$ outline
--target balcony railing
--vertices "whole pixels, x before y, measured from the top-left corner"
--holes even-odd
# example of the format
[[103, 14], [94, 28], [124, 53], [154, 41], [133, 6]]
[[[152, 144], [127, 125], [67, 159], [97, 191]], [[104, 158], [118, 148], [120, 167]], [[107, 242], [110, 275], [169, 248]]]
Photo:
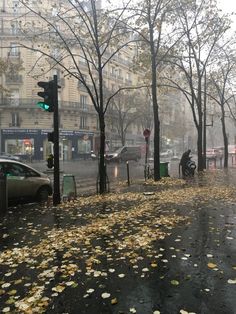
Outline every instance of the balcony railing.
[[85, 125], [80, 125], [80, 129], [87, 130], [91, 129], [88, 127], [90, 126]]
[[22, 31], [20, 29], [14, 28], [0, 28], [0, 33], [3, 37], [3, 35], [8, 36], [16, 36], [23, 35]]
[[[37, 103], [42, 99], [26, 99], [22, 98], [18, 99], [10, 98], [0, 98], [0, 106], [3, 107], [9, 107], [16, 106], [16, 104], [21, 109], [37, 109]], [[83, 104], [79, 102], [73, 102], [59, 101], [59, 111], [70, 110], [77, 111], [78, 113], [80, 112], [94, 114], [95, 112], [94, 106], [92, 105], [87, 104]]]
[[23, 82], [22, 75], [17, 75], [13, 76], [6, 76], [6, 83], [7, 85], [11, 85], [22, 84]]
[[21, 56], [21, 55], [20, 51], [19, 51], [12, 50], [8, 52], [8, 57], [9, 57], [12, 58], [10, 57], [15, 58], [20, 58]]

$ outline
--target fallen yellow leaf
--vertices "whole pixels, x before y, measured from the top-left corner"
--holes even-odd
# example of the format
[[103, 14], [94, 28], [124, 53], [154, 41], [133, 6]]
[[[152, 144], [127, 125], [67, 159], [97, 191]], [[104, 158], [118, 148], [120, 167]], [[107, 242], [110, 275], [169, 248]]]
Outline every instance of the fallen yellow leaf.
[[157, 263], [153, 263], [152, 262], [151, 267], [156, 268], [157, 267]]
[[171, 280], [171, 284], [174, 285], [179, 285], [179, 282], [176, 280]]
[[111, 301], [111, 304], [114, 305], [118, 303], [118, 302], [117, 298], [113, 298]]
[[212, 269], [217, 267], [217, 265], [213, 263], [208, 263], [207, 266]]
[[60, 293], [61, 292], [65, 289], [65, 287], [60, 285], [57, 286], [52, 288], [52, 291], [55, 291]]

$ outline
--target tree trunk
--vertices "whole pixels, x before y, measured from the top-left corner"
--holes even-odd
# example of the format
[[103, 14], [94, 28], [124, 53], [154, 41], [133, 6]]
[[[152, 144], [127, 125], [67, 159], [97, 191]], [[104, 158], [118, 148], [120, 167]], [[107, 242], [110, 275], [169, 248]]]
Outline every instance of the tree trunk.
[[99, 114], [100, 132], [100, 150], [99, 169], [99, 193], [102, 194], [106, 192], [107, 191], [106, 182], [106, 170], [104, 154], [105, 152], [105, 123], [104, 114]]
[[223, 105], [221, 106], [222, 108], [222, 116], [221, 118], [222, 130], [224, 145], [224, 168], [228, 168], [228, 139], [226, 131], [225, 120], [225, 115]]
[[198, 155], [198, 172], [204, 170], [204, 160], [203, 151], [202, 146], [203, 148], [203, 142], [202, 140], [203, 136], [202, 119], [202, 115], [200, 115], [199, 118], [199, 125], [197, 129], [198, 135], [197, 143]]
[[121, 135], [121, 140], [122, 146], [125, 146], [126, 139], [125, 138], [125, 133], [123, 129], [123, 125], [122, 124]]
[[151, 53], [152, 73], [152, 100], [153, 104], [154, 124], [154, 181], [160, 180], [160, 125], [158, 108], [157, 95], [157, 72], [156, 74], [157, 69], [156, 62], [155, 49], [153, 32], [151, 30], [150, 32]]
[[198, 115], [199, 119], [198, 130], [198, 138], [197, 142], [198, 150], [198, 172], [203, 171], [204, 169], [204, 165], [203, 146], [203, 134], [204, 136], [203, 127], [203, 123], [205, 123], [204, 118], [204, 113], [203, 115], [204, 108], [202, 105], [202, 90], [201, 79], [202, 81], [201, 75], [199, 70], [198, 73], [198, 92], [197, 99]]
[[153, 100], [154, 121], [154, 181], [160, 180], [160, 124], [158, 114], [157, 100], [155, 98], [155, 101]]

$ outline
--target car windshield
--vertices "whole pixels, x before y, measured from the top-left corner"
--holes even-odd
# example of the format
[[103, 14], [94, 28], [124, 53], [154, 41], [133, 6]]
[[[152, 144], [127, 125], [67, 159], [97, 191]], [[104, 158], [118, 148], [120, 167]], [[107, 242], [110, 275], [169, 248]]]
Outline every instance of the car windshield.
[[113, 153], [115, 154], [119, 154], [122, 150], [124, 148], [120, 148], [116, 149]]

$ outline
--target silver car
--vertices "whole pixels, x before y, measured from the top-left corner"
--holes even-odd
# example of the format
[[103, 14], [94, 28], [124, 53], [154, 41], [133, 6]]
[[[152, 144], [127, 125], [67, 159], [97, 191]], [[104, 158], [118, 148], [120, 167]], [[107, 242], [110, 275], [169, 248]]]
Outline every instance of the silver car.
[[10, 159], [0, 158], [0, 172], [7, 176], [7, 180], [8, 200], [17, 201], [17, 203], [22, 201], [27, 202], [33, 201], [40, 202], [47, 200], [48, 196], [52, 194], [52, 186], [50, 180], [47, 175], [44, 174], [23, 163]]

